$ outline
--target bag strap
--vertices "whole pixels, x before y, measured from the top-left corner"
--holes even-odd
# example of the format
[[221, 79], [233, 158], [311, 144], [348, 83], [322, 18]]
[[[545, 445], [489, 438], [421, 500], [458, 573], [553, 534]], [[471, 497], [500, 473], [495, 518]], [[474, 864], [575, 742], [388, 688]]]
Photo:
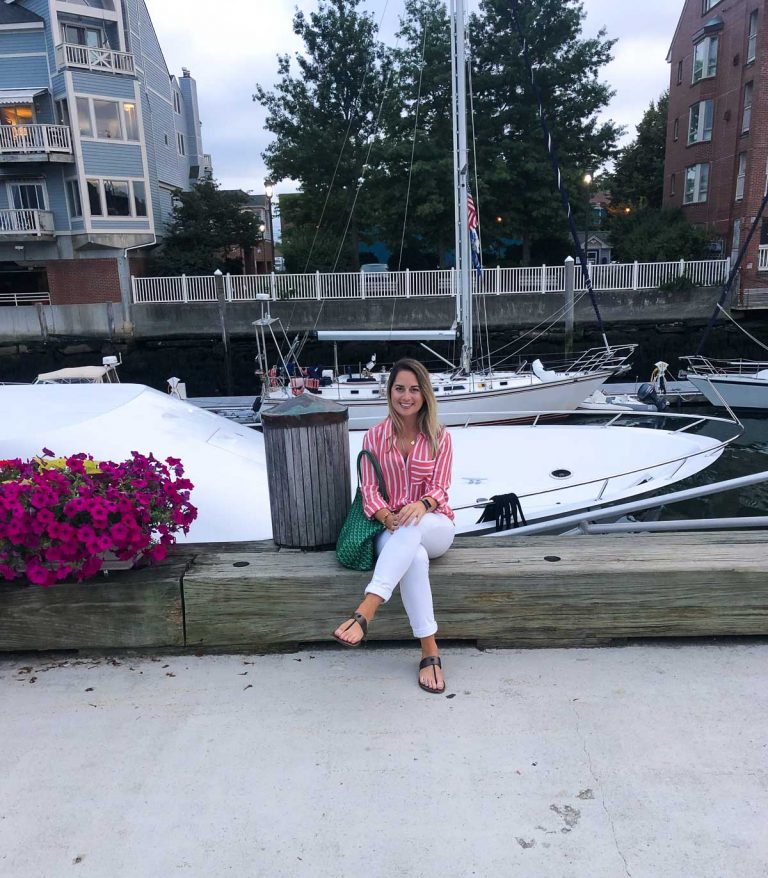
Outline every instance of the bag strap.
[[357, 460], [357, 465], [358, 485], [360, 484], [361, 478], [361, 464], [364, 456], [368, 457], [375, 474], [382, 497], [389, 502], [383, 475], [378, 461], [375, 455], [369, 450], [363, 449], [359, 454]]

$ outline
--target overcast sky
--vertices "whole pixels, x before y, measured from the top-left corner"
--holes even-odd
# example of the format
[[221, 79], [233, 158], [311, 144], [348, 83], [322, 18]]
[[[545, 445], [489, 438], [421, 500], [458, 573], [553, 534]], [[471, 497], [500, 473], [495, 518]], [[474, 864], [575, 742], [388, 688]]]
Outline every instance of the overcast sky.
[[[261, 194], [266, 173], [261, 155], [271, 136], [264, 129], [264, 112], [251, 99], [255, 82], [268, 86], [276, 79], [276, 52], [294, 52], [301, 47], [290, 26], [296, 7], [308, 12], [316, 6], [315, 0], [219, 0], [212, 12], [210, 3], [203, 0], [146, 0], [171, 72], [180, 75], [182, 67], [188, 67], [197, 82], [205, 151], [212, 153], [214, 175], [224, 188], [241, 188]], [[605, 115], [627, 127], [626, 141], [634, 136], [635, 127], [651, 100], [655, 100], [669, 84], [669, 69], [665, 59], [684, 0], [582, 0], [587, 14], [583, 35], [592, 37], [604, 25], [610, 37], [619, 38], [614, 50], [615, 59], [601, 74], [617, 92]], [[384, 35], [395, 31], [402, 0], [363, 0], [363, 4], [381, 23]], [[277, 193], [294, 188], [287, 183], [277, 187]], [[470, 9], [476, 8], [477, 0], [466, 0]]]

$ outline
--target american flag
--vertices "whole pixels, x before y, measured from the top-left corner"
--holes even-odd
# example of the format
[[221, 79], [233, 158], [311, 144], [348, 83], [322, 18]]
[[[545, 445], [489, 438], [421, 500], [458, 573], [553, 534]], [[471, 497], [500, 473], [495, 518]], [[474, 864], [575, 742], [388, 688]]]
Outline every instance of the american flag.
[[467, 195], [468, 221], [468, 226], [470, 230], [477, 230], [478, 226], [478, 216], [473, 197], [468, 190]]

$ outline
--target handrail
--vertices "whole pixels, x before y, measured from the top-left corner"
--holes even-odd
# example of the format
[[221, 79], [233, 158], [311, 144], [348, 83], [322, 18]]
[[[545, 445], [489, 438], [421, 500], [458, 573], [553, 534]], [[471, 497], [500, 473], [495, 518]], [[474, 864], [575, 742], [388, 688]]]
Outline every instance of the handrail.
[[[744, 432], [744, 425], [736, 418], [724, 418], [716, 416], [687, 415], [675, 413], [641, 412], [628, 411], [618, 413], [602, 426], [608, 428], [617, 426], [619, 420], [638, 420], [651, 419], [655, 421], [668, 419], [693, 421], [697, 423], [718, 423], [738, 428], [733, 434], [711, 447], [642, 467], [567, 485], [561, 483], [551, 488], [518, 495], [521, 500], [534, 497], [538, 498], [553, 493], [567, 491], [604, 482], [603, 487], [593, 502], [600, 503], [607, 487], [611, 481], [649, 472], [677, 463], [683, 464], [689, 460], [702, 455], [712, 455], [728, 446]], [[592, 419], [606, 417], [606, 412], [574, 411], [547, 411], [546, 416], [556, 416], [564, 418], [585, 417]], [[453, 509], [483, 508], [490, 503], [475, 503]], [[541, 413], [537, 413], [531, 426], [538, 426]], [[534, 416], [533, 412], [518, 412], [517, 416]], [[493, 415], [493, 412], [476, 412], [475, 415]]]
[[69, 126], [48, 124], [15, 124], [13, 125], [0, 125], [0, 154], [61, 152], [66, 153], [72, 153], [72, 144]]
[[[266, 294], [274, 301], [387, 298], [455, 297], [454, 268], [426, 271], [391, 271], [380, 275], [357, 272], [243, 275], [227, 277], [233, 300], [250, 301]], [[685, 272], [699, 286], [712, 286], [722, 283], [728, 271], [729, 259], [690, 262], [640, 263], [615, 263], [594, 267], [593, 289], [600, 291], [615, 290], [628, 292], [655, 289]], [[525, 294], [547, 296], [565, 292], [565, 266], [542, 266], [538, 267], [486, 268], [473, 277], [472, 289], [475, 296], [492, 296]], [[192, 301], [192, 297], [185, 299], [185, 288], [194, 283], [201, 291], [194, 301], [216, 302], [214, 275], [165, 277], [132, 277], [134, 303], [167, 304]]]

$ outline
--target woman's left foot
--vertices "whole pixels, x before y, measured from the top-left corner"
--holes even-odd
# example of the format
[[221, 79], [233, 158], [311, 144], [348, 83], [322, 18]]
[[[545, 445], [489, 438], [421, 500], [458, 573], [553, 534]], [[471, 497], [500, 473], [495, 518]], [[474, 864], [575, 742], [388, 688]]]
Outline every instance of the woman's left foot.
[[418, 681], [420, 688], [432, 694], [442, 694], [446, 689], [442, 668], [440, 656], [435, 655], [424, 656], [419, 665], [419, 672]]

